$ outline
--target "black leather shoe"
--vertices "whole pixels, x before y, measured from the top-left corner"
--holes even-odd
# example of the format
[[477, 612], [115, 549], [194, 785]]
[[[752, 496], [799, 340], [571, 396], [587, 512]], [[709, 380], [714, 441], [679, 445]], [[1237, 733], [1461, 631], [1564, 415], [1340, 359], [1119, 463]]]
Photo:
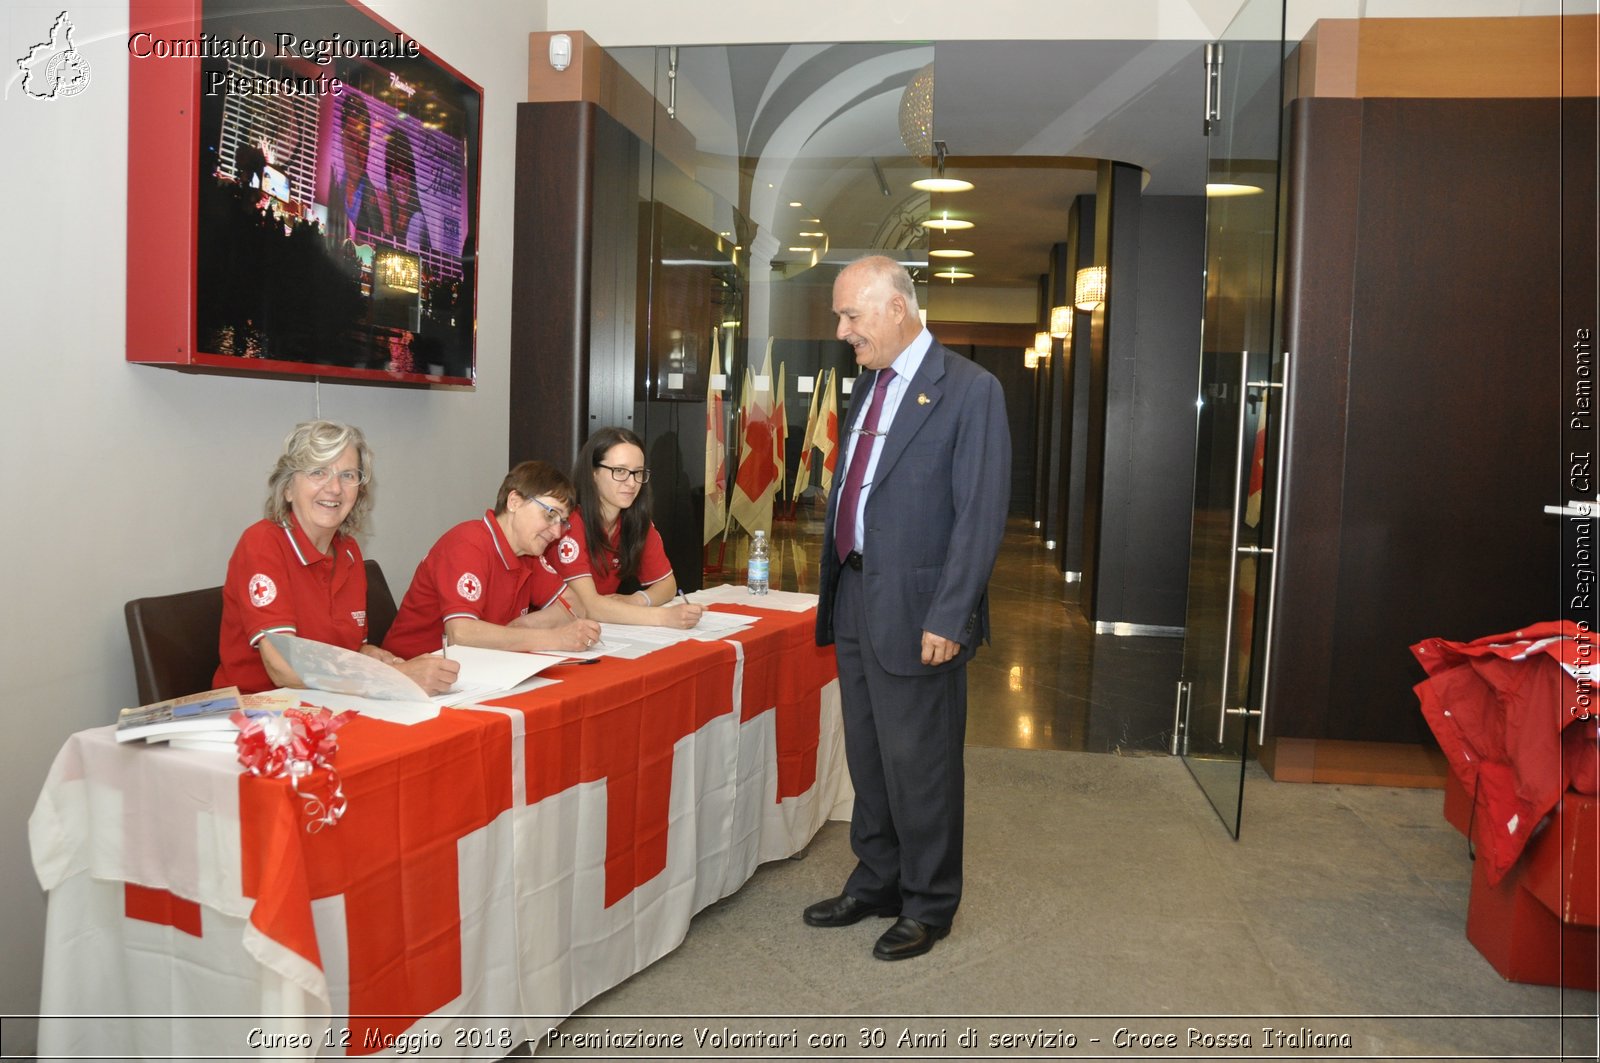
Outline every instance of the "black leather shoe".
[[840, 927], [852, 925], [870, 916], [892, 917], [900, 914], [898, 905], [873, 905], [846, 894], [841, 895], [810, 905], [804, 910], [803, 919], [807, 925], [819, 927]]
[[890, 929], [880, 936], [873, 949], [873, 955], [878, 959], [892, 961], [920, 956], [930, 951], [936, 941], [948, 935], [950, 927], [927, 925], [909, 917], [901, 917]]

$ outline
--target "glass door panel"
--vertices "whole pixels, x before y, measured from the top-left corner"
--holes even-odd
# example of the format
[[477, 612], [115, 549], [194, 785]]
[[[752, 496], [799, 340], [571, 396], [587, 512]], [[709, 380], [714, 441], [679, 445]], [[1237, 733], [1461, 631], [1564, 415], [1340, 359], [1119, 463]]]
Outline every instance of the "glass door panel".
[[641, 286], [638, 423], [647, 442], [675, 449], [683, 476], [675, 496], [701, 514], [683, 522], [702, 534], [701, 571], [705, 585], [743, 581], [749, 536], [760, 529], [771, 541], [770, 583], [776, 589], [815, 591], [826, 484], [830, 482], [825, 410], [843, 417], [857, 371], [850, 349], [835, 339], [831, 287], [841, 266], [867, 253], [887, 253], [906, 263], [925, 292], [928, 193], [909, 186], [930, 173], [929, 161], [904, 139], [903, 106], [918, 77], [933, 61], [932, 45], [862, 43], [617, 49], [616, 62], [654, 95], [653, 165], [641, 167], [650, 249]]
[[1206, 293], [1197, 397], [1197, 442], [1189, 591], [1183, 667], [1178, 692], [1174, 745], [1232, 835], [1239, 835], [1245, 763], [1260, 720], [1258, 693], [1270, 601], [1278, 417], [1283, 373], [1281, 359], [1274, 358], [1274, 306], [1284, 5], [1283, 0], [1249, 0], [1209, 52], [1207, 76], [1208, 168]]

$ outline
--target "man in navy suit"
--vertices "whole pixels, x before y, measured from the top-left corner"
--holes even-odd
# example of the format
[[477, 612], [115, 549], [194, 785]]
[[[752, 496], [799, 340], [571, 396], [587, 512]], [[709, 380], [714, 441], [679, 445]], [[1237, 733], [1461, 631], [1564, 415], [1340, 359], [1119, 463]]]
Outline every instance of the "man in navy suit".
[[1004, 531], [1010, 491], [1010, 440], [1002, 390], [992, 374], [935, 342], [920, 322], [914, 286], [905, 269], [887, 257], [873, 256], [848, 265], [832, 289], [838, 338], [851, 345], [861, 369], [847, 418], [851, 430], [844, 475], [829, 497], [819, 591], [817, 643], [835, 645], [840, 677], [847, 760], [856, 792], [850, 838], [858, 863], [839, 896], [808, 906], [803, 919], [812, 926], [843, 927], [870, 916], [900, 917], [876, 942], [873, 955], [888, 961], [922, 955], [948, 933], [961, 895], [967, 662], [990, 633], [986, 590]]

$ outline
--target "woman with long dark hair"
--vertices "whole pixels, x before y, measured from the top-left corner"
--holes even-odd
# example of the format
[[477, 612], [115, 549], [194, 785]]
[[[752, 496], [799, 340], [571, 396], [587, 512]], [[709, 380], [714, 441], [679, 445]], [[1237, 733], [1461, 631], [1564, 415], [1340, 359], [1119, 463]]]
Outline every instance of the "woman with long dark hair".
[[678, 586], [659, 534], [651, 521], [650, 471], [645, 465], [643, 441], [626, 428], [608, 427], [597, 431], [584, 443], [574, 464], [573, 482], [579, 503], [572, 513], [570, 533], [556, 546], [556, 564], [587, 616], [603, 622], [688, 628], [696, 626], [704, 608], [678, 597]]

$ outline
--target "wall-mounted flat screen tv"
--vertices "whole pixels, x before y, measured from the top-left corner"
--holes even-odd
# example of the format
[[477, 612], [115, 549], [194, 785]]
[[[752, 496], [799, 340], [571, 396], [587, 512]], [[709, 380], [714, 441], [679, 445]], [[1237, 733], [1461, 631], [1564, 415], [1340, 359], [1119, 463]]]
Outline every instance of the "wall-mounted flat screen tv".
[[132, 0], [130, 41], [128, 360], [184, 368], [418, 385], [471, 385], [475, 369], [476, 252], [482, 91], [402, 32], [351, 0], [264, 4], [257, 0]]

